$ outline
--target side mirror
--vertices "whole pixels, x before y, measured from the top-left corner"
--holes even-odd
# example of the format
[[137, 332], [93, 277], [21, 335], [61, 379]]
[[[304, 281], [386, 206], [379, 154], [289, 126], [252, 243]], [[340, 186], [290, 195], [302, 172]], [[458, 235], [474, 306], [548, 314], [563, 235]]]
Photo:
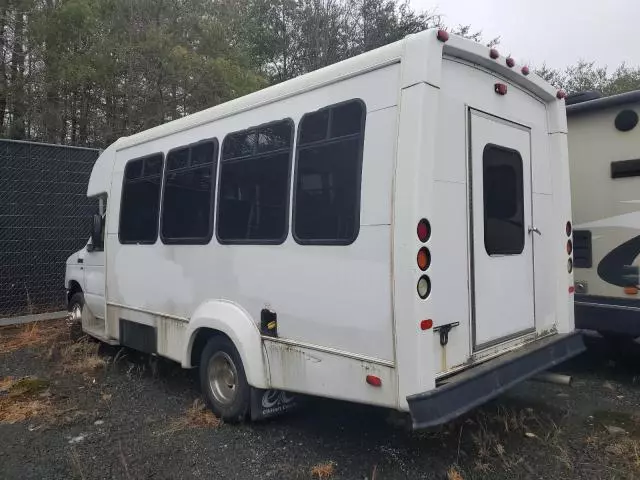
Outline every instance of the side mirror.
[[102, 218], [99, 214], [95, 214], [92, 219], [91, 238], [91, 242], [94, 249], [103, 249], [103, 223]]

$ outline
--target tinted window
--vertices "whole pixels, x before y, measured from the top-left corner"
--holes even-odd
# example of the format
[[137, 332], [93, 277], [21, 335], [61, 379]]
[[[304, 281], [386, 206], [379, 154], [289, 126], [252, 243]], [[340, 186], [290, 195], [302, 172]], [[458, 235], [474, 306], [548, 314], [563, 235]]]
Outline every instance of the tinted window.
[[162, 169], [163, 158], [161, 153], [148, 157], [129, 161], [125, 167], [120, 210], [119, 238], [122, 243], [137, 243], [148, 244], [155, 243], [157, 238]]
[[161, 236], [164, 243], [176, 243], [189, 244], [208, 243], [212, 234], [212, 209], [216, 167], [216, 143], [212, 140], [187, 147], [174, 150], [168, 153], [164, 189], [161, 228]]
[[523, 251], [525, 238], [524, 227], [523, 169], [521, 156], [517, 151], [493, 145], [487, 145], [484, 150], [483, 157], [484, 232], [485, 247], [488, 255], [509, 255], [518, 254]]
[[291, 121], [286, 120], [228, 135], [223, 142], [223, 156], [221, 161], [217, 229], [217, 236], [222, 243], [281, 243], [286, 237], [288, 217], [289, 176], [292, 145], [293, 125]]
[[354, 241], [359, 231], [360, 191], [365, 112], [365, 105], [360, 101], [352, 101], [306, 115], [301, 121], [295, 183], [294, 234], [299, 243], [328, 244], [347, 244]]

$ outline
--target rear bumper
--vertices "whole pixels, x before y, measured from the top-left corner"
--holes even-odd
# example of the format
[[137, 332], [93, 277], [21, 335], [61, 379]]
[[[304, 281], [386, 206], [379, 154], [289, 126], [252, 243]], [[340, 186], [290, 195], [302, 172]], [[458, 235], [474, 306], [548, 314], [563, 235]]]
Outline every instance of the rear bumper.
[[575, 328], [624, 335], [635, 338], [640, 336], [640, 300], [586, 295], [575, 295]]
[[428, 428], [451, 420], [501, 394], [510, 388], [534, 375], [561, 363], [583, 352], [585, 348], [582, 335], [578, 331], [568, 334], [557, 334], [531, 343], [511, 352], [450, 377], [445, 384], [428, 392], [407, 396], [414, 429]]

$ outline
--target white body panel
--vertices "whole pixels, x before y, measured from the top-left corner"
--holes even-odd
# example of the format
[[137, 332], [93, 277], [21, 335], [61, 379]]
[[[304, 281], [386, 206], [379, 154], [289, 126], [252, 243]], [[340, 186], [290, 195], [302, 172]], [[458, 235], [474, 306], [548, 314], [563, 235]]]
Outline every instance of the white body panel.
[[[106, 309], [104, 337], [121, 341], [121, 320], [152, 326], [158, 353], [190, 367], [196, 337], [205, 327], [226, 334], [238, 348], [250, 384], [398, 408], [407, 410], [407, 395], [434, 389], [438, 378], [556, 331], [574, 329], [567, 288], [572, 282], [564, 255], [564, 225], [569, 218], [568, 179], [563, 103], [555, 98], [555, 91], [533, 74], [527, 77], [505, 65], [504, 59], [490, 60], [487, 47], [454, 37], [443, 45], [430, 30], [372, 52], [116, 142], [101, 155], [92, 174], [87, 194], [109, 196], [106, 230]], [[358, 236], [348, 245], [300, 245], [291, 234], [293, 194], [290, 187], [289, 229], [282, 245], [221, 245], [215, 235], [207, 245], [167, 245], [160, 238], [148, 245], [122, 244], [119, 240], [120, 201], [125, 167], [130, 160], [214, 137], [221, 143], [227, 134], [276, 120], [290, 118], [297, 127], [303, 114], [350, 99], [360, 99], [366, 106]], [[493, 265], [493, 258], [474, 266], [470, 249], [480, 232], [470, 230], [470, 213], [483, 204], [469, 194], [476, 179], [469, 177], [469, 112], [472, 108], [520, 125], [523, 129], [501, 126], [486, 131], [483, 139], [521, 150], [527, 167], [526, 218], [545, 232], [537, 244], [527, 236], [525, 255], [503, 267]], [[480, 306], [482, 344], [521, 333], [480, 350], [473, 348], [473, 287], [495, 277], [506, 277], [518, 295], [509, 296], [508, 323], [495, 316], [505, 310], [495, 305], [506, 298], [492, 284], [477, 292], [490, 299]], [[428, 299], [418, 298], [416, 253], [422, 245], [416, 237], [416, 225], [421, 218], [428, 218], [434, 235], [427, 243], [432, 261], [427, 271], [433, 286]], [[260, 335], [260, 316], [263, 308], [277, 312], [277, 339]], [[422, 319], [432, 319], [435, 328], [456, 323], [443, 347], [435, 330], [420, 331]], [[496, 81], [509, 83], [509, 95], [499, 96], [492, 89]], [[368, 374], [381, 378], [382, 387], [373, 387], [364, 381]]]
[[101, 319], [105, 319], [105, 255], [104, 251], [87, 251], [84, 257], [84, 296], [86, 304], [97, 318]]

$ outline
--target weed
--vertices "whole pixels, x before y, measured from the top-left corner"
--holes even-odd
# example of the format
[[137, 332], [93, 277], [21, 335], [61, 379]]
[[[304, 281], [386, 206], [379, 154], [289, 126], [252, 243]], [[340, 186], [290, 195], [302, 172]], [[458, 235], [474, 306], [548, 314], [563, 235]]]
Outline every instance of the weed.
[[214, 415], [206, 406], [202, 400], [198, 398], [193, 403], [187, 410], [184, 416], [172, 422], [167, 429], [166, 429], [157, 433], [161, 435], [171, 434], [190, 428], [202, 428], [207, 427], [216, 428], [221, 424], [221, 420]]
[[68, 372], [88, 374], [98, 369], [106, 367], [107, 361], [98, 355], [100, 344], [85, 338], [77, 342], [68, 345], [61, 349], [61, 360], [64, 372]]
[[325, 480], [330, 478], [334, 475], [335, 471], [335, 464], [332, 460], [328, 462], [321, 463], [314, 465], [311, 469], [311, 474], [313, 478], [317, 478], [320, 480]]
[[451, 466], [447, 472], [447, 480], [463, 480], [463, 476], [455, 466]]

